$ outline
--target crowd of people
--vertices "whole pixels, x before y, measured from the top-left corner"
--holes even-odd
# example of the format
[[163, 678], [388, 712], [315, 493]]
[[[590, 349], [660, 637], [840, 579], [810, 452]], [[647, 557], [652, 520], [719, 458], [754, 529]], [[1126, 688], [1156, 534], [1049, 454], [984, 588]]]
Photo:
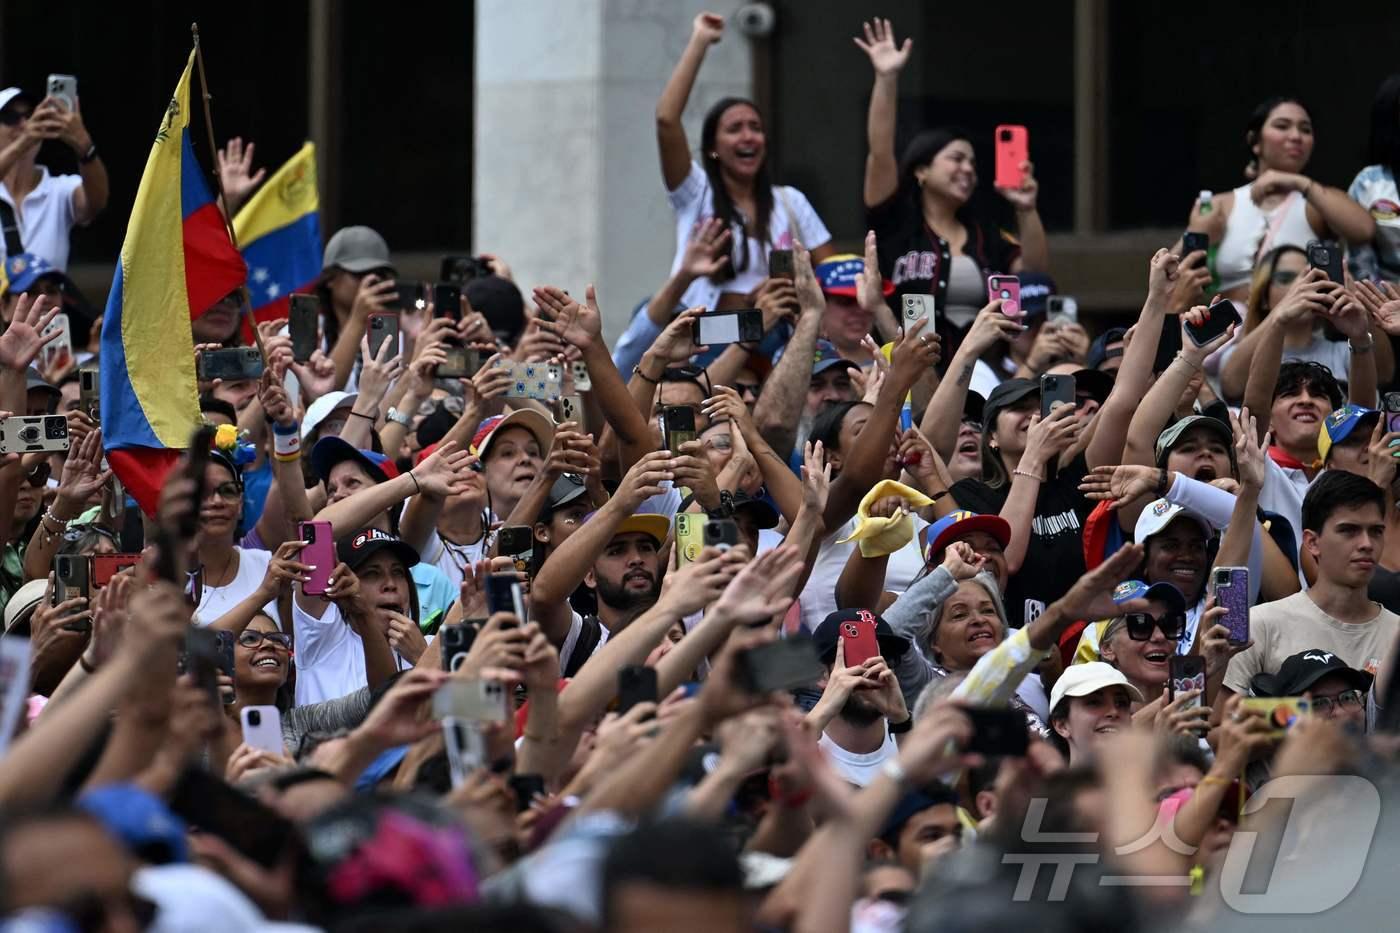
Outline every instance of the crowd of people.
[[[108, 176], [76, 102], [0, 90], [0, 225], [4, 232], [0, 416], [59, 416], [67, 442], [0, 454], [0, 907], [8, 930], [838, 930], [1227, 928], [1241, 917], [1240, 828], [1274, 839], [1271, 892], [1312, 890], [1316, 910], [1374, 892], [1318, 881], [1373, 844], [1357, 779], [1393, 800], [1392, 652], [1400, 633], [1400, 412], [1393, 339], [1400, 331], [1400, 74], [1376, 91], [1369, 162], [1345, 190], [1307, 175], [1315, 130], [1303, 100], [1266, 100], [1242, 126], [1243, 183], [1192, 203], [1183, 237], [1143, 259], [1143, 304], [1132, 326], [1093, 333], [1055, 292], [1054, 260], [1036, 204], [1041, 180], [1028, 159], [1012, 167], [1017, 184], [979, 185], [987, 141], [951, 125], [925, 129], [896, 150], [899, 75], [917, 48], [885, 19], [863, 24], [854, 42], [873, 70], [862, 197], [868, 230], [830, 231], [806, 195], [774, 177], [763, 113], [748, 99], [718, 100], [691, 141], [681, 119], [709, 48], [727, 37], [724, 18], [702, 12], [654, 111], [662, 184], [675, 214], [676, 258], [611, 348], [603, 338], [602, 301], [629, 301], [581, 283], [517, 283], [504, 255], [454, 264], [446, 289], [401, 280], [389, 244], [370, 226], [346, 226], [325, 242], [314, 350], [301, 352], [285, 318], [251, 324], [243, 288], [191, 316], [194, 354], [256, 346], [261, 374], [199, 380], [202, 427], [145, 515], [111, 469], [87, 374], [125, 364], [101, 352], [102, 323], [66, 274], [72, 227], [107, 222]], [[221, 211], [233, 214], [265, 179], [250, 143], [232, 139], [216, 159]], [[35, 159], [51, 139], [71, 148], [81, 174], [55, 174]], [[398, 337], [370, 342], [387, 315]]]

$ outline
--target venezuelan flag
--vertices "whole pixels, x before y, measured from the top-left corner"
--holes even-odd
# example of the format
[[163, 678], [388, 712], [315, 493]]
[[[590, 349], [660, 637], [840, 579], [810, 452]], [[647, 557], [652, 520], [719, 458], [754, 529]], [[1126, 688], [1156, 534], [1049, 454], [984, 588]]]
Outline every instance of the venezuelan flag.
[[222, 216], [196, 161], [190, 137], [190, 82], [196, 54], [192, 51], [158, 130], [137, 193], [105, 311], [101, 337], [101, 418], [107, 457], [112, 469], [147, 514], [153, 514], [164, 478], [200, 422], [191, 320], [243, 283], [247, 268], [230, 241]]
[[249, 287], [255, 320], [262, 321], [289, 317], [289, 294], [308, 289], [320, 275], [322, 248], [314, 145], [308, 141], [262, 187], [234, 218], [234, 230], [249, 271]]

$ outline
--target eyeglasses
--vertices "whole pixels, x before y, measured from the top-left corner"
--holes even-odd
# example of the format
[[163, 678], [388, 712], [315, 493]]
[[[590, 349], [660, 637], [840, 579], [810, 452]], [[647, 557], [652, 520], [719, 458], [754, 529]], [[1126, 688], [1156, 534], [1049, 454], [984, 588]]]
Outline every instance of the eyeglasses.
[[290, 652], [292, 645], [292, 640], [290, 636], [284, 633], [276, 632], [264, 632], [248, 629], [244, 629], [238, 636], [237, 643], [244, 648], [255, 649], [266, 642]]
[[242, 490], [238, 483], [231, 481], [221, 483], [209, 490], [209, 494], [226, 501], [236, 501], [240, 499], [242, 495]]
[[17, 109], [0, 111], [0, 124], [7, 126], [15, 126], [31, 117], [32, 112], [27, 110], [19, 110]]
[[1363, 708], [1365, 701], [1362, 691], [1355, 689], [1340, 692], [1335, 698], [1314, 696], [1311, 700], [1311, 711], [1316, 714], [1325, 717], [1332, 715], [1334, 708], [1344, 710], [1354, 710]]
[[1129, 638], [1136, 641], [1149, 641], [1154, 627], [1160, 630], [1165, 638], [1172, 640], [1180, 639], [1185, 632], [1186, 618], [1184, 614], [1174, 613], [1160, 617], [1156, 617], [1148, 613], [1128, 613], [1123, 616]]

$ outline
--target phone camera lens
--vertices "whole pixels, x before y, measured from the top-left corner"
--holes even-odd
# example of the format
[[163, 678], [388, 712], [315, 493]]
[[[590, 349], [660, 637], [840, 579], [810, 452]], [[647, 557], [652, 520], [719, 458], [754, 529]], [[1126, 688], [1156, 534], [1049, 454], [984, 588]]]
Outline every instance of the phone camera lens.
[[1001, 134], [1001, 140], [1004, 142], [1010, 142], [1012, 138], [1012, 133], [1008, 130], [1003, 130]]
[[249, 710], [248, 715], [248, 722], [250, 726], [256, 727], [261, 725], [261, 715], [259, 710]]
[[68, 433], [66, 419], [59, 417], [57, 418], [48, 418], [45, 422], [45, 434], [48, 439], [61, 439], [66, 437]]

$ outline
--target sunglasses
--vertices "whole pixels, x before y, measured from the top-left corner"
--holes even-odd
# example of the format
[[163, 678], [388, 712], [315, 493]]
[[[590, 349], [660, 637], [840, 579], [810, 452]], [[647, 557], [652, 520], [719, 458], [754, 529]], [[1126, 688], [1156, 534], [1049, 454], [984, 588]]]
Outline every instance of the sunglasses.
[[1172, 640], [1180, 639], [1184, 634], [1186, 626], [1186, 618], [1184, 614], [1174, 613], [1159, 617], [1139, 612], [1140, 613], [1126, 613], [1123, 617], [1129, 638], [1136, 641], [1149, 641], [1154, 627], [1160, 630], [1165, 638]]
[[292, 640], [290, 636], [284, 633], [276, 632], [262, 632], [245, 628], [238, 636], [237, 643], [244, 648], [255, 649], [266, 642], [290, 652], [292, 645]]

